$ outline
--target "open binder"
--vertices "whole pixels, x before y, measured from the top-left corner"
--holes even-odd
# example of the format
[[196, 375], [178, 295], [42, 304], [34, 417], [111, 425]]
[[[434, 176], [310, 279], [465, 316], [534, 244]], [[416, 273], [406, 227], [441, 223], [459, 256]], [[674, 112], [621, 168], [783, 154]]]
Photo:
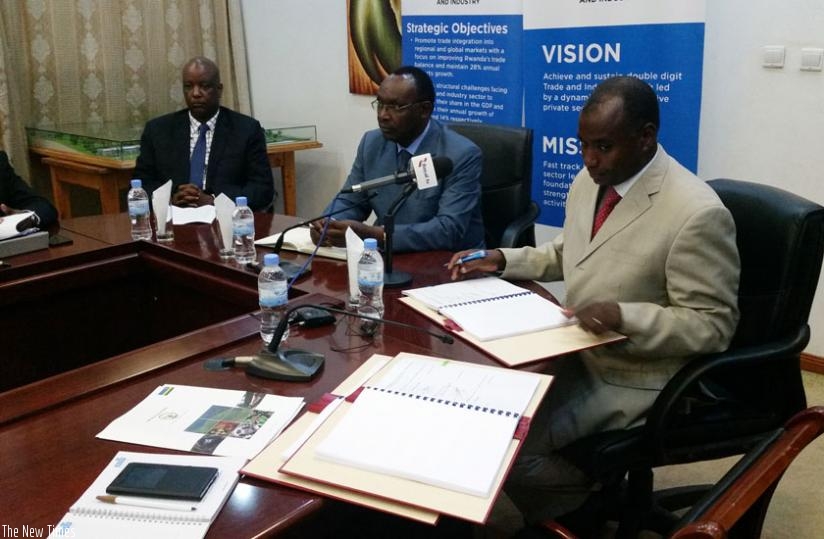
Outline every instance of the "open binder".
[[[563, 316], [557, 306], [548, 309], [544, 303], [552, 303], [542, 297], [540, 303], [535, 303], [535, 311], [520, 310], [520, 301], [532, 301], [539, 295], [495, 277], [486, 277], [403, 291], [406, 296], [398, 299], [402, 302], [509, 367], [517, 366], [626, 339], [623, 335], [613, 332], [607, 332], [597, 335], [585, 331], [577, 324]], [[454, 312], [450, 309], [456, 304], [467, 307], [479, 324], [490, 324], [489, 314], [509, 313], [503, 317], [507, 325], [506, 336], [482, 340], [469, 332], [459, 323], [453, 323]], [[502, 310], [501, 306], [505, 302], [515, 309]], [[478, 308], [478, 306], [490, 306], [491, 308]], [[521, 329], [513, 332], [512, 327]]]
[[559, 306], [531, 290], [519, 287], [495, 276], [461, 281], [403, 291], [403, 293], [420, 301], [430, 308], [457, 324], [461, 329], [480, 341], [487, 341], [550, 329], [575, 323], [575, 319], [567, 318]]
[[[528, 428], [528, 421], [552, 382], [549, 376], [402, 353], [392, 359], [367, 382], [359, 383], [381, 356], [375, 356], [351, 376], [335, 392], [345, 393], [338, 406], [294, 453], [284, 458], [283, 446], [278, 440], [249, 463], [241, 472], [255, 477], [289, 485], [426, 522], [434, 522], [438, 514], [447, 514], [480, 523], [485, 521]], [[474, 387], [493, 386], [492, 400], [481, 398], [471, 404], [482, 408], [464, 411], [464, 418], [478, 413], [476, 421], [456, 421], [447, 417], [442, 407], [440, 414], [433, 416], [430, 409], [445, 406], [453, 410], [453, 405], [423, 397], [426, 384], [433, 379], [416, 371], [443, 367], [453, 368], [461, 376], [475, 377]], [[499, 414], [481, 410], [486, 404], [509, 392], [502, 389], [512, 376], [519, 387], [532, 389], [523, 401], [523, 408], [510, 423], [511, 431], [497, 428], [488, 432], [479, 432], [490, 425], [503, 422]], [[399, 461], [386, 463], [385, 459], [395, 449], [387, 439], [399, 434], [410, 449]], [[419, 384], [414, 391], [421, 396], [394, 395], [382, 389], [404, 386]], [[370, 397], [377, 395], [396, 400], [391, 412], [385, 408], [375, 409]], [[442, 463], [422, 473], [418, 462], [434, 456], [441, 458]], [[371, 426], [361, 421], [364, 417], [377, 417], [382, 415], [395, 421]], [[425, 435], [417, 431], [427, 418], [433, 422]], [[345, 462], [345, 458], [362, 452], [360, 462]], [[462, 483], [465, 479], [473, 486], [481, 485], [472, 494]], [[363, 450], [362, 442], [386, 447], [371, 447], [369, 453]], [[495, 439], [495, 448], [475, 445]], [[297, 439], [290, 429], [280, 438]], [[311, 406], [305, 417], [323, 409]], [[387, 401], [380, 397], [376, 405], [383, 406]], [[329, 453], [337, 453], [337, 457], [330, 460]]]

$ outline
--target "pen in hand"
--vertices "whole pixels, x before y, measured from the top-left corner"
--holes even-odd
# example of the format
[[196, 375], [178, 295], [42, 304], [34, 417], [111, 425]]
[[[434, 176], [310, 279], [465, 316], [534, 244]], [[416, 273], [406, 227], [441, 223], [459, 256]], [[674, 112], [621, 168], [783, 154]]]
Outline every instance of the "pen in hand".
[[474, 251], [464, 256], [459, 258], [456, 262], [456, 264], [464, 264], [471, 261], [486, 258], [487, 254], [486, 250], [477, 250], [479, 251]]

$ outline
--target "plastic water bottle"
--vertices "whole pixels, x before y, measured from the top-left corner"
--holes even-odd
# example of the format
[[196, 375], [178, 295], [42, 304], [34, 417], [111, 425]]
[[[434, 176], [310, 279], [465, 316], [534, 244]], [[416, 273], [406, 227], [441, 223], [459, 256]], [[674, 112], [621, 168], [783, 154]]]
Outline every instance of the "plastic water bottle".
[[128, 210], [131, 226], [131, 235], [134, 240], [147, 239], [152, 239], [152, 231], [150, 221], [150, 211], [149, 198], [147, 193], [142, 187], [142, 181], [139, 179], [131, 179], [131, 188], [127, 196]]
[[232, 215], [233, 239], [233, 248], [235, 260], [242, 265], [253, 261], [256, 259], [256, 252], [254, 242], [254, 216], [251, 209], [247, 206], [247, 198], [243, 196], [236, 197], [236, 208]]
[[[358, 280], [359, 294], [358, 313], [367, 317], [379, 319], [384, 316], [384, 306], [382, 297], [384, 282], [384, 264], [381, 256], [377, 249], [377, 240], [373, 238], [367, 238], [364, 242], [364, 251], [358, 263]], [[374, 331], [377, 324], [367, 322], [362, 328], [366, 331]]]
[[[265, 254], [263, 261], [263, 267], [258, 278], [259, 305], [261, 310], [260, 336], [267, 345], [271, 342], [277, 326], [286, 314], [288, 298], [287, 276], [279, 265], [279, 254]], [[289, 330], [288, 324], [280, 342], [288, 337]]]

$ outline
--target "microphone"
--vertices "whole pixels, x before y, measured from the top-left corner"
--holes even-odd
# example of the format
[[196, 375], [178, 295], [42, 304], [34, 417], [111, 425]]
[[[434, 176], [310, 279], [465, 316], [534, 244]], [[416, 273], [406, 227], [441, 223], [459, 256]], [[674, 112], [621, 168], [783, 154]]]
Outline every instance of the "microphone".
[[379, 324], [385, 324], [426, 333], [446, 344], [454, 343], [453, 337], [447, 334], [433, 331], [414, 325], [391, 320], [375, 318], [357, 313], [317, 304], [301, 304], [287, 310], [275, 330], [269, 345], [256, 356], [241, 356], [230, 358], [216, 358], [206, 362], [205, 367], [209, 370], [222, 370], [237, 365], [244, 365], [246, 373], [254, 376], [283, 381], [309, 381], [319, 372], [325, 361], [325, 356], [319, 353], [298, 349], [280, 350], [281, 340], [294, 315], [307, 327], [318, 327], [334, 323], [334, 317], [325, 313], [336, 313], [363, 319], [372, 323], [372, 329]]
[[[311, 219], [306, 220], [290, 226], [283, 230], [272, 248], [275, 253], [280, 253], [284, 243], [286, 233], [291, 230], [305, 226], [317, 220], [328, 218], [351, 209], [355, 205], [348, 205], [341, 208]], [[296, 264], [288, 261], [280, 260], [280, 266], [290, 281], [298, 275], [302, 273], [303, 266], [300, 264]], [[376, 193], [372, 193], [363, 201], [359, 203], [361, 204], [378, 195]], [[260, 269], [255, 268], [257, 272]]]
[[[399, 172], [353, 185], [349, 188], [342, 189], [340, 193], [355, 193], [394, 184], [402, 184], [418, 180], [417, 179], [416, 173], [414, 169]], [[447, 176], [452, 172], [453, 164], [451, 158], [438, 156], [432, 159], [435, 172], [435, 176], [441, 178]]]
[[[279, 253], [282, 248], [285, 239], [285, 235], [288, 231], [305, 226], [317, 220], [328, 218], [348, 210], [355, 206], [350, 205], [345, 207], [344, 207], [310, 219], [298, 223], [290, 226], [284, 229], [274, 245], [273, 249], [275, 253]], [[366, 202], [377, 195], [378, 194], [374, 193], [367, 197]]]

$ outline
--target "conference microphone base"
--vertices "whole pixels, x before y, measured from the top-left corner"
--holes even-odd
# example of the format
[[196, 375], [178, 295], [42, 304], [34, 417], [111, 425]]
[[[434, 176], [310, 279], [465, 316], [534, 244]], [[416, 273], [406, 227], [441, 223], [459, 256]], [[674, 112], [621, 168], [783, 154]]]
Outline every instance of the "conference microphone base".
[[385, 272], [384, 277], [384, 287], [394, 288], [403, 286], [408, 284], [412, 281], [412, 277], [410, 273], [395, 271], [390, 272]]
[[319, 373], [324, 363], [325, 358], [323, 354], [297, 349], [278, 350], [275, 354], [264, 349], [248, 363], [245, 369], [246, 373], [251, 375], [275, 380], [304, 382], [312, 379]]

